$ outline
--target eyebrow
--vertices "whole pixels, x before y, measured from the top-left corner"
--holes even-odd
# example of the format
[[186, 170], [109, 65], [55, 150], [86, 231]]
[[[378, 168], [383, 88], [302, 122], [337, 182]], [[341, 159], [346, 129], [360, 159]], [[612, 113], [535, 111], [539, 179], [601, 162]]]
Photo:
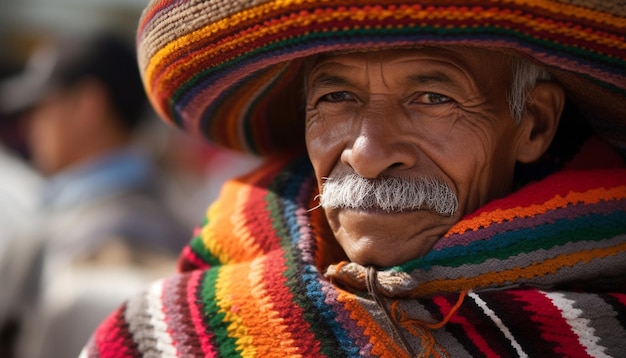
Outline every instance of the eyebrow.
[[347, 85], [351, 83], [347, 78], [322, 72], [314, 77], [311, 83], [312, 88], [328, 87]]
[[421, 85], [433, 83], [454, 84], [454, 82], [451, 77], [444, 73], [445, 72], [438, 71], [428, 74], [419, 74], [411, 75], [407, 77], [407, 82], [414, 84]]

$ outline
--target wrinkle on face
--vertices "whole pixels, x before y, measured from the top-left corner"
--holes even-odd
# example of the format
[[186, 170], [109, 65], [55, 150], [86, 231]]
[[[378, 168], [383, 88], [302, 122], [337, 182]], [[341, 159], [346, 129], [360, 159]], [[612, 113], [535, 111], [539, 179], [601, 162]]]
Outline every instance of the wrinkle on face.
[[514, 161], [512, 156], [516, 130], [509, 115], [507, 94], [511, 76], [510, 69], [504, 65], [511, 61], [504, 55], [487, 51], [462, 48], [424, 48], [416, 50], [401, 50], [319, 57], [313, 65], [307, 79], [307, 148], [320, 186], [324, 177], [331, 177], [337, 173], [355, 173], [367, 178], [403, 176], [431, 176], [441, 179], [454, 189], [459, 200], [459, 210], [451, 217], [443, 217], [427, 210], [385, 215], [351, 210], [324, 209], [334, 236], [350, 259], [358, 263], [382, 266], [395, 265], [425, 254], [446, 231], [464, 215], [505, 192], [510, 186]]

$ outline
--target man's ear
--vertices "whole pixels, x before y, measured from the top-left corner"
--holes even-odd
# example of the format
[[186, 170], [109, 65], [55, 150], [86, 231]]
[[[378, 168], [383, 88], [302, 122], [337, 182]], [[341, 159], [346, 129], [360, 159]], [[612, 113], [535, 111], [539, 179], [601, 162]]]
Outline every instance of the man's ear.
[[557, 130], [562, 111], [565, 103], [565, 94], [563, 89], [559, 84], [552, 82], [539, 82], [528, 94], [526, 104], [526, 111], [523, 120], [519, 125], [522, 126], [522, 135], [517, 155], [517, 161], [524, 163], [529, 163], [538, 159], [547, 149], [551, 143]]

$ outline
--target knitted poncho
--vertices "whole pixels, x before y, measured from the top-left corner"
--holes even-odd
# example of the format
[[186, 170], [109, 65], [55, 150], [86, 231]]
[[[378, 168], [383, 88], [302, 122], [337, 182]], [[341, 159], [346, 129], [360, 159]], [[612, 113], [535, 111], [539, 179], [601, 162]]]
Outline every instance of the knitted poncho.
[[95, 333], [82, 354], [91, 357], [375, 357], [440, 356], [539, 357], [626, 357], [626, 170], [563, 171], [526, 186], [507, 197], [492, 202], [458, 222], [427, 255], [400, 266], [377, 271], [350, 263], [324, 264], [327, 235], [323, 210], [312, 210], [317, 189], [309, 162], [305, 158], [287, 162], [274, 161], [244, 178], [227, 182], [218, 201], [209, 208], [205, 224], [181, 256], [181, 273], [152, 285], [146, 292], [128, 301], [110, 316]]

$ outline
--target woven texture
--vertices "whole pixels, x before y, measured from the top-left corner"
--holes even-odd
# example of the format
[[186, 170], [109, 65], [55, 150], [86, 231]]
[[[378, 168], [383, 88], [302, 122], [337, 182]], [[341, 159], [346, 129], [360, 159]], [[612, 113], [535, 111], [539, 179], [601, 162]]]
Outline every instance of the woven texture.
[[[442, 356], [626, 357], [626, 169], [582, 171], [563, 171], [491, 203], [461, 220], [427, 255], [402, 266], [379, 271], [374, 286], [378, 296], [413, 351]], [[209, 208], [206, 223], [181, 256], [181, 275], [161, 281], [117, 310], [96, 332], [85, 351], [89, 357], [135, 357], [139, 356], [190, 357], [407, 357], [407, 351], [378, 303], [367, 292], [364, 268], [344, 262], [326, 269], [322, 262], [327, 255], [322, 237], [326, 234], [322, 210], [307, 210], [313, 206], [316, 187], [308, 160], [274, 161], [244, 178], [227, 182], [219, 200]]]
[[251, 1], [236, 0], [154, 0], [145, 10], [138, 29], [139, 62], [148, 95], [157, 111], [166, 121], [177, 124], [189, 132], [235, 150], [262, 154], [303, 146], [302, 82], [298, 58], [331, 50], [356, 51], [420, 45], [452, 45], [486, 47], [513, 52], [547, 66], [566, 88], [568, 96], [587, 116], [609, 141], [626, 153], [626, 133], [622, 130], [626, 116], [626, 5], [609, 1], [520, 0], [506, 1], [476, 0], [440, 0], [406, 1], [336, 0], [332, 1], [304, 0]]

